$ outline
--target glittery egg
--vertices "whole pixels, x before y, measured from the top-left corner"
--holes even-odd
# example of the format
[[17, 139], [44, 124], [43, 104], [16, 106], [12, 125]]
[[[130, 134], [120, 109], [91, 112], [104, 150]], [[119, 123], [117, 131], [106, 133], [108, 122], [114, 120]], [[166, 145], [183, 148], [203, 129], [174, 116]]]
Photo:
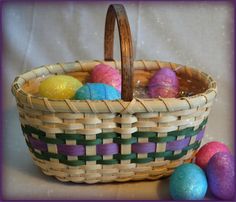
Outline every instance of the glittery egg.
[[207, 189], [207, 180], [204, 171], [199, 167], [195, 164], [191, 163], [186, 163], [188, 164], [182, 164], [181, 166], [177, 167], [173, 173], [170, 178], [170, 186], [169, 184], [170, 193], [171, 197], [175, 200], [198, 200], [203, 199], [206, 193]]
[[234, 159], [232, 155], [230, 153], [226, 152], [219, 152], [212, 156], [212, 157], [208, 163], [206, 169], [207, 176], [210, 190], [215, 196], [221, 199], [228, 200], [233, 199], [235, 190], [234, 189], [234, 178], [235, 174], [234, 169]]
[[214, 141], [213, 141], [206, 144], [200, 148], [196, 155], [195, 163], [202, 168], [205, 169], [206, 166], [208, 162], [213, 155], [218, 152], [230, 152], [229, 148], [224, 144], [220, 142]]
[[49, 77], [47, 79], [43, 80], [39, 87], [39, 94], [44, 97], [46, 97], [52, 99], [69, 99], [73, 97], [77, 89], [79, 89], [82, 85], [82, 83], [78, 80], [71, 76], [65, 75], [57, 75]]
[[102, 83], [87, 83], [87, 84], [83, 86], [79, 89], [77, 91], [74, 98], [78, 100], [116, 100], [121, 98], [121, 96], [120, 92], [113, 87]]
[[177, 96], [178, 95], [179, 87], [179, 82], [177, 77], [175, 73], [171, 68], [165, 67], [166, 68], [162, 68], [155, 73], [151, 78], [148, 85], [148, 93], [151, 98], [156, 98], [160, 97], [167, 98], [172, 98]]
[[121, 92], [121, 75], [118, 70], [108, 65], [104, 64], [98, 64], [100, 65], [96, 65], [91, 73], [90, 82], [93, 83], [102, 83], [110, 85], [114, 87], [120, 92]]

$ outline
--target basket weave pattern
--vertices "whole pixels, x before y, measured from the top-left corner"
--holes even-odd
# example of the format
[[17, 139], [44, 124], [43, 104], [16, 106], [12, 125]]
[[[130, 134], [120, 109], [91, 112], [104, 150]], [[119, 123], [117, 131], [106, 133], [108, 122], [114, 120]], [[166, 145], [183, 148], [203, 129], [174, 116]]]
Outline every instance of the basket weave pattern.
[[[155, 179], [170, 175], [178, 165], [192, 160], [202, 140], [208, 116], [214, 99], [216, 95], [216, 83], [209, 75], [196, 69], [169, 62], [143, 60], [133, 61], [133, 53], [131, 35], [127, 16], [123, 5], [111, 5], [108, 9], [105, 26], [104, 61], [78, 61], [70, 63], [49, 65], [43, 66], [21, 75], [16, 78], [12, 86], [12, 92], [15, 96], [23, 133], [33, 160], [42, 170], [45, 174], [53, 176], [62, 181], [84, 182], [89, 183], [118, 181], [120, 182], [132, 180]], [[99, 101], [87, 100], [55, 100], [37, 96], [25, 91], [23, 86], [29, 81], [45, 76], [59, 74], [71, 74], [75, 76], [81, 81], [86, 81], [93, 68], [99, 63], [104, 63], [118, 69], [122, 76], [122, 99], [113, 101], [103, 100]], [[181, 75], [186, 75], [190, 78], [194, 78], [207, 87], [206, 91], [191, 97], [146, 99], [133, 98], [133, 72], [142, 71], [139, 77], [146, 85], [152, 73], [161, 68], [166, 66], [170, 67]], [[121, 61], [113, 61], [113, 48], [115, 19], [119, 29]]]
[[[91, 72], [94, 66], [100, 63], [108, 64], [119, 70], [121, 69], [121, 62], [117, 61], [78, 61], [73, 63], [47, 65], [18, 76], [12, 86], [12, 91], [16, 98], [22, 129], [33, 160], [42, 170], [45, 174], [54, 176], [62, 181], [84, 182], [88, 183], [153, 179], [157, 179], [171, 174], [176, 167], [185, 162], [190, 162], [200, 144], [203, 137], [206, 123], [213, 101], [216, 95], [216, 83], [210, 76], [198, 70], [184, 66], [179, 70], [191, 77], [198, 78], [201, 82], [209, 84], [207, 91], [199, 95], [184, 98], [142, 99], [135, 98], [129, 102], [121, 100], [111, 101], [102, 101], [54, 100], [31, 95], [22, 89], [23, 84], [31, 79], [52, 74], [65, 74], [76, 72], [82, 79]], [[165, 66], [169, 66], [174, 69], [182, 65], [159, 61], [134, 61], [134, 70], [154, 71]]]

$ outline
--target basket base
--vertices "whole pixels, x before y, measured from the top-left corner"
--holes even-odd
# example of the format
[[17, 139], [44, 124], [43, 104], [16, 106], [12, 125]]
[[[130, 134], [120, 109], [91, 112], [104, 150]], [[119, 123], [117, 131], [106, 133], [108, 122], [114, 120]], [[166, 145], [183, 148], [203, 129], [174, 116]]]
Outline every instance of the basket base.
[[175, 168], [184, 163], [191, 163], [197, 151], [192, 151], [180, 159], [172, 161], [161, 161], [153, 162], [142, 164], [134, 164], [136, 163], [128, 164], [104, 165], [97, 164], [93, 165], [76, 166], [76, 167], [69, 166], [62, 164], [57, 161], [48, 161], [39, 159], [31, 153], [32, 158], [34, 162], [41, 170], [45, 175], [52, 176], [62, 182], [86, 183], [89, 184], [101, 183], [120, 182], [134, 181], [149, 180], [157, 180], [171, 175], [175, 169]]

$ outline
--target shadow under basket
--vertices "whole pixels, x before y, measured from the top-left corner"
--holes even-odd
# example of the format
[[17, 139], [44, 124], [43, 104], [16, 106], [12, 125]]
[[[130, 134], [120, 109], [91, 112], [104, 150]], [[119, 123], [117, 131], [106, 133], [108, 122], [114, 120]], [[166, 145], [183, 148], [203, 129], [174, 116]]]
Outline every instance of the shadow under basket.
[[[34, 163], [47, 175], [53, 176], [62, 181], [82, 182], [91, 183], [116, 181], [121, 182], [132, 180], [157, 179], [170, 175], [176, 167], [186, 162], [191, 162], [201, 143], [210, 110], [216, 94], [216, 82], [207, 74], [197, 69], [169, 62], [142, 60], [133, 61], [132, 52], [132, 43], [127, 38], [130, 34], [129, 26], [122, 29], [121, 21], [128, 23], [124, 8], [120, 5], [111, 5], [108, 10], [105, 31], [105, 61], [78, 61], [70, 63], [47, 65], [32, 70], [17, 77], [12, 86], [12, 92], [16, 99], [22, 130]], [[122, 72], [122, 99], [113, 101], [103, 100], [99, 101], [87, 100], [59, 100], [49, 99], [30, 94], [23, 89], [23, 85], [30, 80], [53, 74], [74, 74], [82, 79], [91, 72], [95, 65], [102, 63], [108, 64]], [[175, 70], [181, 66], [178, 72], [191, 78], [196, 79], [206, 87], [205, 91], [194, 96], [177, 98], [151, 98], [147, 99], [133, 98], [132, 84], [133, 72], [141, 70], [150, 73], [167, 66]], [[112, 60], [113, 56], [112, 45], [107, 45], [112, 42], [114, 35], [109, 33], [114, 31], [115, 19], [119, 19], [117, 24], [120, 28], [121, 61]], [[145, 81], [145, 73], [142, 77]]]

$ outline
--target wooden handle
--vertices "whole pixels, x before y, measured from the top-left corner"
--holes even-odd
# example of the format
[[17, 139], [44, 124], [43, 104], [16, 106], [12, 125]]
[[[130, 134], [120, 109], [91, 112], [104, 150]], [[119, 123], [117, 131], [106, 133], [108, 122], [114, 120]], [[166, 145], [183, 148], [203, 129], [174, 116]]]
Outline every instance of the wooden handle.
[[113, 4], [109, 6], [106, 17], [105, 28], [104, 52], [105, 61], [109, 61], [114, 60], [113, 57], [114, 34], [115, 23], [115, 19], [116, 19], [118, 27], [119, 32], [120, 46], [121, 61], [122, 81], [122, 94], [121, 96], [124, 101], [131, 101], [133, 98], [133, 53], [132, 40], [130, 28], [127, 15], [125, 9], [123, 5], [117, 4]]

